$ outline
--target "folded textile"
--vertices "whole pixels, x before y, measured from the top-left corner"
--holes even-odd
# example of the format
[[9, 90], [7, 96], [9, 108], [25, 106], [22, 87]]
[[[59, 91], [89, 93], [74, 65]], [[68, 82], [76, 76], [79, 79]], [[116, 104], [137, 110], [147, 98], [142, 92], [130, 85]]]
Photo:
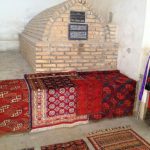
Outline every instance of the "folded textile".
[[102, 83], [102, 105], [101, 109], [98, 114], [92, 115], [91, 114], [90, 119], [95, 119], [97, 120], [103, 118], [108, 117], [108, 118], [125, 116], [132, 115], [133, 111], [134, 103], [135, 99], [136, 81], [133, 80], [122, 74], [118, 71], [101, 71], [103, 72], [99, 72], [95, 73], [96, 78]]
[[[105, 88], [107, 87], [111, 89], [113, 89], [111, 95], [109, 105], [110, 111], [108, 114], [108, 116], [118, 117], [123, 116], [132, 115], [134, 106], [135, 97], [136, 87], [136, 83], [135, 81], [120, 73], [117, 75], [116, 73], [113, 78], [116, 76], [116, 78], [112, 80], [112, 78], [111, 76], [105, 79], [104, 84]], [[103, 102], [105, 106], [106, 102], [108, 105], [107, 101], [109, 101], [107, 98], [107, 97], [109, 94], [109, 92], [104, 92], [103, 99], [104, 97]], [[108, 110], [107, 107], [102, 107], [105, 109], [103, 109], [104, 115], [106, 112], [106, 115]], [[114, 81], [112, 82], [112, 84], [110, 80]]]

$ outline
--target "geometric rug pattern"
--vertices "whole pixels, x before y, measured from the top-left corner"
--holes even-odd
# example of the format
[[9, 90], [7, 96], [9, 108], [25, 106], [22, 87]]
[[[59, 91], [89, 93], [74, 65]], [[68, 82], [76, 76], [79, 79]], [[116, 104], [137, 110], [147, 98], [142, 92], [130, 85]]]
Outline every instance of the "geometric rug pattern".
[[0, 81], [0, 136], [4, 135], [10, 133], [8, 134], [16, 133], [20, 133], [29, 131], [29, 102], [28, 89], [26, 84], [23, 79], [19, 79], [21, 80], [8, 80]]
[[96, 150], [150, 150], [150, 144], [147, 142], [134, 131], [129, 127], [120, 127], [118, 128], [108, 129], [104, 130], [100, 130], [93, 133], [90, 133], [87, 137]]
[[47, 146], [43, 146], [42, 145], [41, 150], [89, 150], [89, 149], [85, 142], [83, 141], [85, 140], [75, 140], [77, 141], [71, 141], [71, 142], [56, 144]]

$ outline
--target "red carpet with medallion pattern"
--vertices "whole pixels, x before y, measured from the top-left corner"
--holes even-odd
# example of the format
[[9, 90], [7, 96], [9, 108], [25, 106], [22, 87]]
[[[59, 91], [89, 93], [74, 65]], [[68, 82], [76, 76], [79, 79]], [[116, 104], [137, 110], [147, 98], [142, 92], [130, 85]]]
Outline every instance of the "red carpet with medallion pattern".
[[[83, 72], [76, 72], [54, 73], [47, 73], [33, 74], [25, 75], [25, 79], [19, 80], [10, 80], [0, 81], [0, 135], [8, 133], [13, 133], [24, 132], [28, 131], [30, 125], [30, 129], [33, 129], [45, 127], [50, 127], [58, 125], [62, 125], [69, 126], [74, 123], [77, 124], [87, 123], [89, 119], [94, 120], [98, 120], [102, 118], [111, 118], [116, 117], [127, 116], [132, 115], [135, 97], [136, 82], [133, 80], [122, 74], [119, 71], [115, 70], [113, 71], [105, 71]], [[29, 88], [27, 88], [27, 83]]]
[[70, 125], [70, 126], [76, 123], [78, 124], [87, 123], [88, 121], [88, 117], [85, 113], [85, 115], [79, 115], [79, 117], [76, 113], [76, 105], [77, 97], [76, 86], [72, 80], [69, 78], [75, 76], [75, 74], [73, 73], [63, 73], [61, 74], [57, 73], [53, 74], [51, 73], [47, 74], [43, 73], [38, 73], [40, 74], [31, 74], [25, 75], [25, 78], [27, 82], [30, 89], [30, 102], [31, 108], [30, 108], [32, 113], [30, 114], [32, 118], [32, 129], [35, 129], [45, 127], [53, 127], [59, 125], [66, 126]]

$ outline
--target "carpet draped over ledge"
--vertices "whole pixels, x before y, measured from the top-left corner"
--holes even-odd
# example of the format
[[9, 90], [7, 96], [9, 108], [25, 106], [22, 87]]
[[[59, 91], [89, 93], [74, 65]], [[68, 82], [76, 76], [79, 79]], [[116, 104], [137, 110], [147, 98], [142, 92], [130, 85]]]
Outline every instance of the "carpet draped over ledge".
[[[104, 118], [108, 118], [126, 116], [132, 115], [133, 111], [135, 96], [136, 82], [117, 71], [105, 71], [83, 72], [75, 72], [53, 73], [49, 73], [31, 74], [25, 75], [25, 80], [0, 81], [0, 113], [1, 117], [0, 124], [0, 132], [14, 132], [12, 133], [28, 131], [30, 126], [30, 130], [39, 128], [48, 127], [54, 128], [60, 125], [62, 127], [71, 126], [79, 124], [88, 123], [88, 120], [98, 120]], [[16, 115], [11, 115], [12, 113], [7, 112], [17, 112]], [[10, 124], [10, 122], [14, 124], [12, 127]], [[15, 94], [15, 98], [11, 95]]]

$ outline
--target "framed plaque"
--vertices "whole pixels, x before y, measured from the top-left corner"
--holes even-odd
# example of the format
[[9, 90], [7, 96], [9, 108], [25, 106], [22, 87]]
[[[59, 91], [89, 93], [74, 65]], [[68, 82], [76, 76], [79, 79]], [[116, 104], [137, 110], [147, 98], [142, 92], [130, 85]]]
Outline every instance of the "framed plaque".
[[87, 40], [88, 38], [88, 25], [86, 24], [69, 24], [69, 32], [68, 30], [69, 34], [69, 40]]
[[85, 12], [73, 11], [71, 11], [70, 14], [70, 22], [79, 23], [85, 23]]

